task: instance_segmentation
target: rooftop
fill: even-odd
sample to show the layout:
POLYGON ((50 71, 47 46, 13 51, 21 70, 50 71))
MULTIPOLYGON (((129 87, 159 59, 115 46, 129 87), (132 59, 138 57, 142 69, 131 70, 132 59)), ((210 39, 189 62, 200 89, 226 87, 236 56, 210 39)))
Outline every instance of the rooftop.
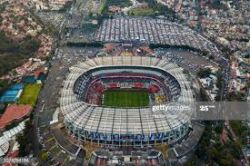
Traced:
POLYGON ((32 106, 28 105, 19 105, 14 104, 10 105, 6 108, 5 113, 1 116, 0 121, 0 129, 2 129, 6 127, 6 125, 7 125, 16 120, 19 120, 28 115, 32 110, 32 106))

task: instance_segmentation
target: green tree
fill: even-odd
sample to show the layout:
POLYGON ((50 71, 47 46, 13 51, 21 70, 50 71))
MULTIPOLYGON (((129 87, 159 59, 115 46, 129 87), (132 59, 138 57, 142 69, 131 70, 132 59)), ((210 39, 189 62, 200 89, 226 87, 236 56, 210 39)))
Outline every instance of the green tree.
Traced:
POLYGON ((25 128, 22 134, 19 134, 17 137, 17 142, 18 142, 20 146, 19 147, 19 156, 22 157, 29 155, 32 151, 33 134, 33 128, 31 120, 27 120, 25 124, 25 128))
POLYGON ((200 69, 197 74, 199 76, 197 77, 204 78, 208 77, 211 73, 211 69, 209 68, 205 68, 207 69, 200 69))

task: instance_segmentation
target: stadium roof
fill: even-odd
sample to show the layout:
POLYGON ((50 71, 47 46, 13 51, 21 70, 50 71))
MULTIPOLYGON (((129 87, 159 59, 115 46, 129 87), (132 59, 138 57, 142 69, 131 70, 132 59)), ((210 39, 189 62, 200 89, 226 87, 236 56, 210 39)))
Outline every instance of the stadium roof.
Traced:
POLYGON ((3 132, 3 136, 0 137, 0 156, 3 156, 6 152, 7 154, 7 152, 9 148, 9 142, 12 138, 13 137, 15 136, 22 131, 23 131, 23 130, 25 127, 25 121, 24 121, 22 122, 18 125, 18 126, 11 129, 7 131, 3 132))
MULTIPOLYGON (((98 68, 109 67, 124 66, 126 70, 130 67, 138 67, 138 71, 142 66, 151 69, 143 72, 156 74, 164 77, 161 72, 154 70, 159 69, 175 77, 170 80, 176 79, 181 87, 181 93, 176 102, 179 103, 192 106, 193 100, 191 88, 182 71, 178 66, 170 62, 166 58, 160 59, 155 57, 133 56, 132 57, 126 56, 105 56, 86 60, 85 62, 81 62, 70 68, 70 72, 66 79, 63 83, 63 87, 61 91, 60 106, 60 110, 64 117, 65 124, 74 132, 77 133, 84 137, 91 137, 91 139, 102 138, 101 134, 108 135, 108 141, 110 135, 131 135, 135 136, 140 135, 151 136, 155 134, 160 138, 162 133, 166 133, 168 136, 167 132, 174 133, 178 130, 187 131, 187 125, 189 122, 192 112, 192 108, 183 112, 178 111, 171 113, 164 111, 158 111, 153 114, 158 116, 152 116, 152 108, 136 108, 132 109, 112 108, 104 107, 90 104, 79 100, 77 96, 73 91, 76 80, 86 72, 90 72, 92 75, 97 74, 102 74, 110 71, 106 70, 93 70, 98 68)), ((85 82, 89 79, 84 77, 85 82)), ((176 137, 181 137, 178 133, 176 137)), ((183 134, 187 132, 182 132, 183 134)))

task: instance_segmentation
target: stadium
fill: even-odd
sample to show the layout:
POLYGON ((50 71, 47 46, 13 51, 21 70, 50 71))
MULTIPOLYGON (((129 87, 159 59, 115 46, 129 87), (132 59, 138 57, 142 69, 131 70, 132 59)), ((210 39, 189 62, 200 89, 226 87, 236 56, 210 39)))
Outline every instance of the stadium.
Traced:
POLYGON ((189 82, 180 67, 164 58, 160 58, 152 56, 111 56, 107 54, 93 57, 77 64, 69 68, 69 73, 63 84, 60 100, 60 111, 63 116, 65 125, 69 133, 79 140, 95 142, 105 145, 124 146, 133 146, 152 145, 165 142, 169 144, 173 144, 182 139, 189 133, 191 123, 190 119, 192 112, 192 106, 184 111, 169 109, 161 110, 163 109, 155 110, 151 107, 162 105, 172 106, 181 105, 191 106, 194 100, 189 82))

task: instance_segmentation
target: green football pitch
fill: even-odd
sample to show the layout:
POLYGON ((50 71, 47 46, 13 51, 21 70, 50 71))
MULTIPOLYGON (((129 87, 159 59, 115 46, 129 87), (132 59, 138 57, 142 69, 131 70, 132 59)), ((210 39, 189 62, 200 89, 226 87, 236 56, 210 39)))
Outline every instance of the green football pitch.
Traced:
POLYGON ((144 107, 149 105, 149 95, 147 91, 148 90, 140 89, 117 89, 115 90, 108 90, 104 92, 104 100, 103 105, 107 106, 116 107, 144 107))

